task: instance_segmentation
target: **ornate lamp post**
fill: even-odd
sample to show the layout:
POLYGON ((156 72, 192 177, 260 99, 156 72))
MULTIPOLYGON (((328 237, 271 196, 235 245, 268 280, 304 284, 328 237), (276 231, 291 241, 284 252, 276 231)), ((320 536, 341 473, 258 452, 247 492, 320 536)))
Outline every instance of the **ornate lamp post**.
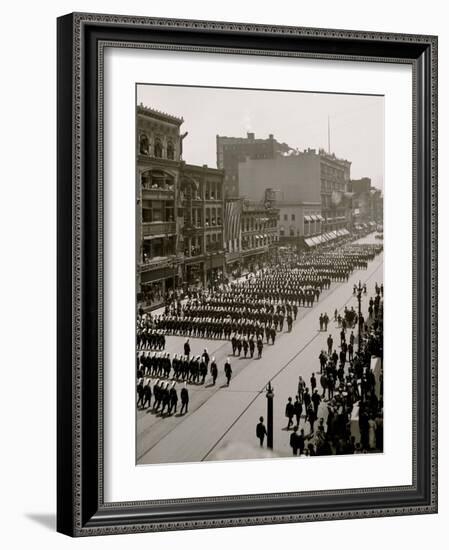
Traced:
POLYGON ((358 302, 358 351, 360 354, 361 346, 361 324, 360 320, 361 316, 361 305, 362 293, 366 294, 367 290, 366 288, 366 284, 362 285, 360 279, 358 285, 354 285, 353 290, 353 294, 356 295, 358 302))
POLYGON ((273 403, 274 393, 273 389, 271 385, 271 381, 269 381, 266 388, 267 408, 267 448, 273 449, 273 403))

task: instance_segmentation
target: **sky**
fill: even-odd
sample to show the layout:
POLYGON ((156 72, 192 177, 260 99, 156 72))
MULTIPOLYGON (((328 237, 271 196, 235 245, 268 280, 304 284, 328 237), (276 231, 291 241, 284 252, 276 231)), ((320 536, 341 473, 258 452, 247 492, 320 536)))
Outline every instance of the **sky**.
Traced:
POLYGON ((187 163, 216 167, 216 134, 231 137, 246 137, 247 132, 254 132, 256 138, 267 138, 270 133, 280 142, 301 150, 311 148, 328 150, 328 119, 330 131, 330 151, 338 157, 351 161, 351 178, 371 177, 373 186, 383 189, 384 159, 384 98, 380 96, 335 94, 295 91, 247 90, 228 88, 210 88, 138 84, 137 89, 137 103, 183 118, 181 133, 189 132, 183 143, 183 158, 187 163))

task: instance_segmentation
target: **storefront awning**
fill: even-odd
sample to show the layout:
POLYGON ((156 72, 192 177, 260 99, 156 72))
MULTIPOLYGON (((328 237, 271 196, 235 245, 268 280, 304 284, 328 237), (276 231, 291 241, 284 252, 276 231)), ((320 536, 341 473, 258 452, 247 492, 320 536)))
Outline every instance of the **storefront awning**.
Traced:
POLYGON ((304 217, 304 221, 306 222, 310 222, 312 221, 312 217, 308 215, 305 215, 304 217))

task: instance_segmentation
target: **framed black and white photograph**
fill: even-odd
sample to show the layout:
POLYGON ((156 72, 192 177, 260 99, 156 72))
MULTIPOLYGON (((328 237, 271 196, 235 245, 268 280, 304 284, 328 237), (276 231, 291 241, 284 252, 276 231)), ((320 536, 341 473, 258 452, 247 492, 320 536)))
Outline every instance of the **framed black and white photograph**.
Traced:
POLYGON ((428 513, 437 512, 437 205, 437 37, 427 36, 72 13, 58 19, 58 531, 78 536, 428 513))

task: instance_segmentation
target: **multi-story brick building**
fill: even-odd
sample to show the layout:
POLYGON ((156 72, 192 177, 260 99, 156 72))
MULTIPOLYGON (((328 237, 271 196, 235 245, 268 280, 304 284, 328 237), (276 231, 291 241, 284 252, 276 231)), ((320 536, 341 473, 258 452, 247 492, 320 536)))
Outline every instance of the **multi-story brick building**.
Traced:
MULTIPOLYGON (((323 226, 323 232, 327 232, 341 229, 351 227, 351 214, 352 210, 351 197, 349 193, 350 171, 351 162, 343 159, 338 159, 334 154, 330 154, 321 148, 316 156, 319 158, 320 166, 321 199, 322 215, 324 219, 323 226)), ((315 150, 309 150, 304 153, 316 155, 315 150)))
POLYGON ((217 169, 186 164, 182 159, 182 141, 184 137, 179 131, 184 119, 141 106, 137 107, 137 159, 136 176, 137 208, 136 212, 137 228, 136 243, 138 300, 154 306, 162 302, 164 294, 182 284, 204 284, 217 278, 223 270, 224 261, 223 242, 223 219, 224 213, 223 172, 217 169))
POLYGON ((225 170, 225 196, 235 198, 241 196, 239 185, 239 162, 243 162, 246 158, 253 159, 272 159, 291 150, 287 144, 278 142, 271 133, 267 139, 260 138, 256 138, 254 133, 247 132, 247 137, 236 137, 216 136, 217 162, 217 168, 225 170))
POLYGON ((322 150, 308 149, 302 152, 291 152, 286 155, 280 155, 272 159, 246 159, 239 163, 239 177, 240 193, 251 200, 261 200, 267 189, 271 189, 276 198, 276 207, 280 209, 279 234, 281 241, 289 241, 304 236, 310 236, 350 227, 351 223, 351 195, 348 191, 350 176, 350 162, 336 158, 322 150))
POLYGON ((226 262, 228 270, 232 271, 237 264, 241 269, 247 268, 251 270, 255 269, 274 256, 278 242, 278 234, 277 227, 279 211, 269 204, 251 202, 242 198, 237 199, 227 199, 225 205, 225 232, 226 262))

